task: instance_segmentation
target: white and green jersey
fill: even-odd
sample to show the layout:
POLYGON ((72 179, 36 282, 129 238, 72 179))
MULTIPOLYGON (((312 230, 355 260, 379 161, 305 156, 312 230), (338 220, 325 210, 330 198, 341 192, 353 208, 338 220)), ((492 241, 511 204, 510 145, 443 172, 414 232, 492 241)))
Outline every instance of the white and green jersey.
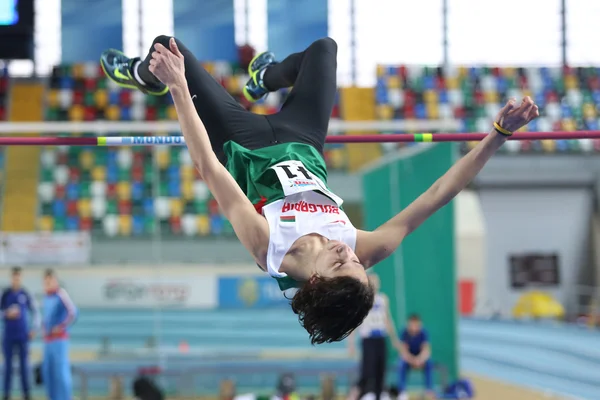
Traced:
POLYGON ((228 159, 227 168, 259 212, 263 214, 268 221, 270 234, 267 262, 268 273, 278 281, 281 290, 298 287, 298 283, 279 271, 285 255, 297 239, 308 234, 317 233, 329 239, 342 241, 354 250, 356 245, 356 230, 341 207, 343 200, 330 191, 326 184, 327 174, 325 163, 322 157, 312 146, 298 143, 287 143, 255 150, 249 150, 233 142, 229 142, 224 146, 228 159))

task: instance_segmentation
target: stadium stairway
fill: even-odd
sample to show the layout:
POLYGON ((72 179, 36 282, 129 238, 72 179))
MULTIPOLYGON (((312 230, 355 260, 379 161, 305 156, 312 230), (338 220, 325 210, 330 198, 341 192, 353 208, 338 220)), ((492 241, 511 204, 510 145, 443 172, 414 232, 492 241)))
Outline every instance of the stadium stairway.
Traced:
MULTIPOLYGON (((40 160, 40 146, 11 146, 6 149, 4 172, 4 196, 2 206, 2 231, 9 232, 28 232, 35 231, 37 216, 37 197, 38 175, 40 160)), ((43 84, 15 83, 10 92, 10 106, 9 121, 16 122, 38 122, 43 120, 43 103, 42 103, 44 88, 43 84)))

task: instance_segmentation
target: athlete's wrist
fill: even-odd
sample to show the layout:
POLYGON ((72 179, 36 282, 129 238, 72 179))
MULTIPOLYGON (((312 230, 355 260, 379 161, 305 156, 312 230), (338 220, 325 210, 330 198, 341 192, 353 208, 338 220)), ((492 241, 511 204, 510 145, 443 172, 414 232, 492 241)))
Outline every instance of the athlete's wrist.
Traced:
POLYGON ((169 85, 168 86, 170 91, 172 95, 179 95, 188 93, 187 83, 184 78, 183 80, 179 80, 175 81, 169 85))
POLYGON ((508 140, 509 136, 507 136, 499 132, 493 127, 489 133, 489 135, 493 137, 495 142, 496 141, 503 143, 508 140))

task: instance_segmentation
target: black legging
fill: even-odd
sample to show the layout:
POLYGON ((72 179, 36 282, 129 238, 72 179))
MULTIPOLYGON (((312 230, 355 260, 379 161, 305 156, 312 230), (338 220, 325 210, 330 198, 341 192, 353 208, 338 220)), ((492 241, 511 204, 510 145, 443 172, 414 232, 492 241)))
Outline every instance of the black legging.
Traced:
MULTIPOLYGON (((189 89, 198 114, 206 127, 214 151, 222 163, 227 162, 222 148, 225 142, 232 140, 249 149, 256 149, 280 143, 295 142, 310 144, 322 154, 329 121, 336 97, 337 44, 330 38, 324 38, 314 42, 303 52, 290 55, 281 62, 268 68, 263 77, 265 86, 273 91, 292 86, 292 90, 288 96, 279 113, 266 116, 252 113, 244 109, 201 65, 194 55, 177 39, 177 44, 185 60, 185 73, 189 89)), ((148 83, 157 82, 156 77, 148 70, 153 46, 147 57, 142 62, 138 70, 140 77, 148 83)), ((157 36, 153 43, 160 43, 169 48, 169 36, 157 36)))
POLYGON ((386 338, 382 337, 375 337, 373 338, 364 338, 362 341, 362 355, 360 371, 360 376, 358 384, 361 397, 367 393, 374 393, 377 400, 379 400, 384 387, 387 359, 387 353, 386 338))

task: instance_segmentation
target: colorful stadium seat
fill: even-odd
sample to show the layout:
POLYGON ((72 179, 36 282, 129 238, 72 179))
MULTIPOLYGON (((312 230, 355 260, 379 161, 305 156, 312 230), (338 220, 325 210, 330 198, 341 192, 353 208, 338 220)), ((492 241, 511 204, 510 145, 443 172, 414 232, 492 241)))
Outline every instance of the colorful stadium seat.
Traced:
MULTIPOLYGON (((600 107, 600 68, 518 68, 456 67, 434 69, 402 66, 381 66, 377 68, 378 79, 375 91, 378 118, 382 120, 410 118, 436 120, 455 118, 460 120, 462 132, 484 132, 489 130, 489 120, 495 116, 504 102, 511 97, 520 98, 527 95, 532 96, 541 108, 541 117, 525 129, 532 131, 595 129, 599 126, 598 111, 600 107)), ((600 145, 599 141, 575 140, 542 143, 518 142, 503 147, 503 151, 518 152, 558 152, 591 151, 600 145)), ((391 150, 397 146, 383 146, 391 150)), ((473 144, 465 144, 466 149, 473 144)))
MULTIPOLYGON (((40 207, 39 229, 49 231, 84 229, 110 237, 144 236, 158 233, 189 236, 233 235, 232 227, 221 214, 205 183, 200 179, 185 148, 86 148, 48 147, 42 151, 39 189, 40 207)), ((598 68, 507 68, 473 67, 429 68, 401 66, 378 66, 375 91, 376 113, 380 120, 408 119, 437 120, 459 119, 461 131, 488 131, 490 122, 507 98, 531 95, 542 108, 542 115, 526 129, 536 131, 598 129, 600 104, 600 74, 598 68)), ((50 121, 89 121, 101 119, 135 121, 174 120, 177 115, 170 96, 148 97, 137 91, 122 90, 105 78, 94 63, 55 67, 46 99, 46 118, 50 121)), ((286 95, 285 91, 274 93, 253 105, 248 104, 240 95, 246 76, 229 63, 205 63, 206 68, 245 107, 264 114, 276 112, 286 95)), ((600 140, 509 142, 502 150, 509 152, 548 152, 557 153, 589 151, 600 151, 600 140)), ((346 147, 339 145, 327 145, 325 154, 329 168, 344 168, 347 164, 346 147)), ((0 119, 4 116, 5 79, 0 77, 0 119)), ((337 103, 331 117, 340 116, 337 103)), ((397 146, 386 144, 383 149, 393 149, 397 146)), ((467 142, 465 149, 475 145, 467 142)))

